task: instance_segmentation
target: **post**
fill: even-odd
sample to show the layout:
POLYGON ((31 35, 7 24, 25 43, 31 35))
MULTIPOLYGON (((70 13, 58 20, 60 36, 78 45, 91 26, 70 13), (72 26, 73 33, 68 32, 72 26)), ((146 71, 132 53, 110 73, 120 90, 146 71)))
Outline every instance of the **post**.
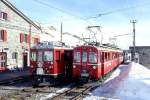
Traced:
POLYGON ((32 36, 31 29, 31 23, 29 23, 29 37, 30 35, 29 42, 29 51, 28 49, 29 53, 29 64, 30 66, 30 62, 31 52, 30 53, 31 45, 32 36))
POLYGON ((62 37, 63 39, 62 35, 63 35, 62 23, 61 21, 61 25, 60 36, 60 40, 62 43, 62 37))
POLYGON ((136 45, 135 40, 136 42, 135 37, 135 23, 138 21, 134 20, 131 20, 131 22, 133 25, 133 52, 132 56, 133 58, 132 59, 134 62, 135 58, 136 48, 135 50, 136 46, 135 48, 136 45))

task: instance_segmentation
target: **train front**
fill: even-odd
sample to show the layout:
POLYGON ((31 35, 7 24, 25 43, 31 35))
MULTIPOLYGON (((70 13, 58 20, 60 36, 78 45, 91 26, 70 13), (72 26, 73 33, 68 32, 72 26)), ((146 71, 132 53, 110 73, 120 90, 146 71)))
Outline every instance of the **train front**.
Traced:
POLYGON ((84 79, 82 78, 86 79, 84 78, 89 79, 98 79, 101 75, 101 66, 100 61, 99 57, 100 58, 98 54, 98 50, 97 48, 93 46, 86 45, 84 46, 79 46, 75 48, 74 47, 73 67, 73 78, 78 79, 84 79))
POLYGON ((54 72, 53 54, 53 50, 44 50, 44 49, 42 50, 38 49, 40 50, 35 49, 37 50, 32 49, 34 50, 31 50, 31 55, 30 64, 31 62, 30 67, 30 71, 32 75, 32 80, 34 85, 38 85, 38 84, 43 82, 47 82, 51 79, 48 79, 53 76, 51 75, 53 75, 55 71, 54 72))

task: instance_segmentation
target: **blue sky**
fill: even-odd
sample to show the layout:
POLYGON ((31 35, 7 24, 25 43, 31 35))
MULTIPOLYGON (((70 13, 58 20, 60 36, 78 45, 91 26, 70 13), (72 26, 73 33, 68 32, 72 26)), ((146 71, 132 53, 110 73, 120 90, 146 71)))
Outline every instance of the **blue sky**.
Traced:
MULTIPOLYGON (((150 29, 149 31, 150 21, 150 1, 146 0, 11 0, 9 1, 13 4, 26 15, 34 21, 36 21, 40 22, 44 24, 49 24, 59 28, 61 22, 63 22, 64 26, 64 31, 71 32, 72 34, 76 34, 80 36, 84 33, 84 36, 88 36, 87 31, 85 28, 89 25, 98 25, 103 26, 101 30, 104 36, 104 41, 111 37, 115 35, 125 34, 132 33, 132 25, 129 20, 135 19, 137 20, 136 29, 136 36, 137 34, 136 41, 137 45, 149 45, 150 43, 148 36, 149 38, 150 29), (97 18, 91 19, 86 20, 88 21, 82 20, 87 18, 96 16, 99 14, 103 14, 108 13, 108 14, 102 16, 97 18), (44 3, 45 5, 42 4, 44 3), (113 12, 111 13, 108 12, 113 12)), ((125 36, 117 38, 117 43, 120 47, 125 48, 126 48, 131 45, 132 45, 132 40, 131 36, 125 36)))

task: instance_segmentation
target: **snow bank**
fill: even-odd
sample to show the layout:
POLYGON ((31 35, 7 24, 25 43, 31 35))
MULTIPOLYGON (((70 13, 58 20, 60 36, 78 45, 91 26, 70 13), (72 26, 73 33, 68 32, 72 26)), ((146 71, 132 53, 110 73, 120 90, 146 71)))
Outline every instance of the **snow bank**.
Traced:
POLYGON ((89 99, 96 100, 106 99, 107 98, 109 100, 143 100, 149 100, 150 88, 150 70, 139 64, 135 63, 131 63, 129 66, 125 65, 119 66, 119 67, 113 74, 108 81, 107 81, 100 87, 99 87, 92 92, 89 97, 84 98, 84 100, 91 100, 89 99), (120 72, 119 74, 117 73, 120 72), (117 77, 114 77, 115 76, 117 77))

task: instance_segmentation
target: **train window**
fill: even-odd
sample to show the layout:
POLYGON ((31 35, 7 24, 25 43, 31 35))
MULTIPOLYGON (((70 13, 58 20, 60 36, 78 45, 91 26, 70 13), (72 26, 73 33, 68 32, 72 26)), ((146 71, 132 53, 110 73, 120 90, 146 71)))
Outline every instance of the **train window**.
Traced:
POLYGON ((81 58, 81 56, 80 52, 74 52, 74 61, 76 62, 80 62, 81 58))
POLYGON ((108 60, 110 60, 110 53, 108 53, 108 60))
POLYGON ((51 51, 45 51, 44 54, 44 61, 53 61, 53 52, 51 51))
POLYGON ((31 61, 36 61, 36 52, 31 52, 31 61))
POLYGON ((94 52, 89 52, 89 62, 92 63, 97 63, 97 54, 94 52))
POLYGON ((107 53, 105 53, 105 61, 107 61, 107 53))
POLYGON ((83 52, 82 55, 82 62, 87 62, 87 52, 83 52))

